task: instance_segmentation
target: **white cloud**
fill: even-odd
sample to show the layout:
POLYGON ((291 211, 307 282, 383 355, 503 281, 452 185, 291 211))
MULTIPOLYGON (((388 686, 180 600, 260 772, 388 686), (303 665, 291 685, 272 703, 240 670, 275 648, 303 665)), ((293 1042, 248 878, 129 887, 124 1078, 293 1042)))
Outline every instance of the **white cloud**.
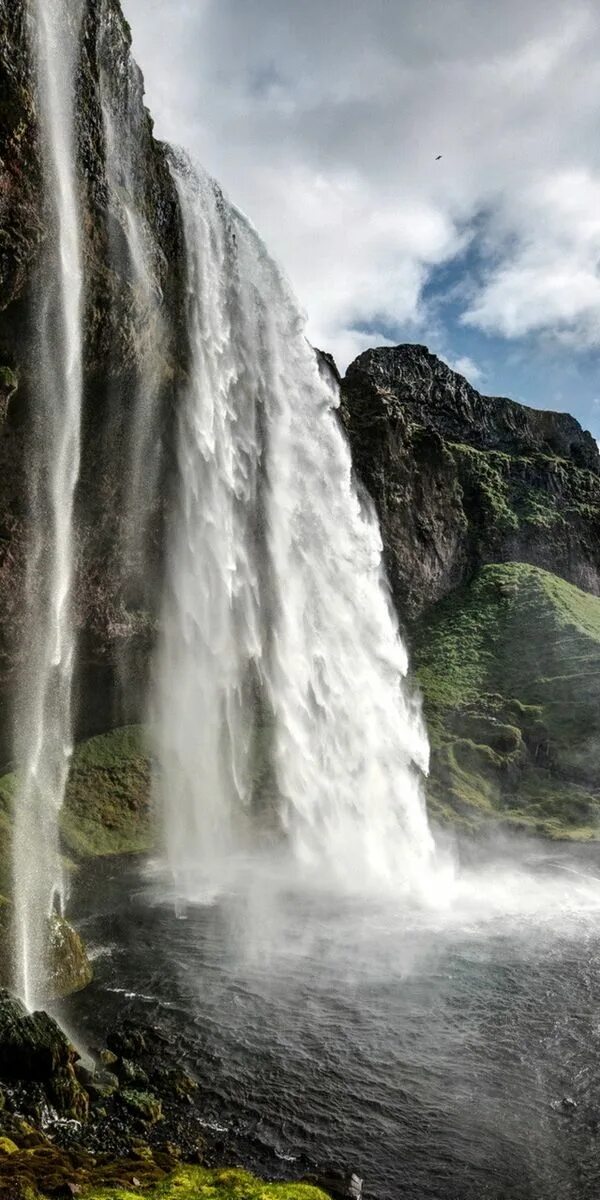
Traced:
POLYGON ((480 367, 468 356, 463 356, 455 359, 447 358, 448 364, 453 370, 462 375, 475 387, 478 387, 482 382, 484 378, 484 374, 480 367))
POLYGON ((530 332, 561 337, 578 346, 600 342, 600 141, 597 134, 600 87, 600 27, 595 0, 506 0, 502 5, 468 0, 286 0, 124 0, 160 135, 187 145, 220 180, 237 204, 248 212, 287 271, 310 317, 309 336, 344 360, 361 342, 360 328, 388 333, 392 325, 425 320, 422 291, 435 266, 449 261, 473 242, 478 252, 478 273, 471 280, 464 318, 470 325, 511 338, 530 332))

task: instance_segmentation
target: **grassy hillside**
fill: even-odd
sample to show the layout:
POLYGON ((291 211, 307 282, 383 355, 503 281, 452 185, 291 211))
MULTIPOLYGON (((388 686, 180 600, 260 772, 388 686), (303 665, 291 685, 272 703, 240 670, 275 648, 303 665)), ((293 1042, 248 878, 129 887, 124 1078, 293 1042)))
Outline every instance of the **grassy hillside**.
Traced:
POLYGON ((415 631, 414 658, 424 697, 433 750, 429 797, 431 812, 441 820, 451 820, 472 831, 491 819, 515 828, 525 828, 553 837, 600 838, 600 600, 537 567, 516 563, 484 567, 469 585, 457 591, 422 618, 415 631))

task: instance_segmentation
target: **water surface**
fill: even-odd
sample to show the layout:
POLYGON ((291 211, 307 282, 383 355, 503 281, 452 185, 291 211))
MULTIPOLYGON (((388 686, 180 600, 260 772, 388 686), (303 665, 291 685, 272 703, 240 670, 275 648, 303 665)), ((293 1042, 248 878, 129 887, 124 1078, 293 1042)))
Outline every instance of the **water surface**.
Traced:
POLYGON ((82 933, 96 949, 96 984, 73 1002, 76 1018, 87 1031, 109 1026, 118 1013, 158 1023, 175 1034, 198 1077, 207 1121, 230 1131, 238 1156, 267 1175, 301 1174, 311 1161, 337 1161, 359 1170, 372 1200, 555 1200, 559 1197, 590 1198, 600 1195, 599 1123, 600 1103, 600 854, 527 850, 521 866, 491 865, 463 877, 449 907, 412 908, 405 899, 342 896, 315 891, 305 895, 257 864, 222 895, 213 895, 177 916, 165 890, 147 870, 119 863, 85 880, 78 900, 82 933))

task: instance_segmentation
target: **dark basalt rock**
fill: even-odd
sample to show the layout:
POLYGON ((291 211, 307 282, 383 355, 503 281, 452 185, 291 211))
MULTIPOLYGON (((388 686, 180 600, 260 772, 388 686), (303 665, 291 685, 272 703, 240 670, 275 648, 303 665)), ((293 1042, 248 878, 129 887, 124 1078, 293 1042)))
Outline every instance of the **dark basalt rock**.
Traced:
POLYGON ((386 563, 400 617, 408 623, 471 577, 485 563, 520 561, 548 569, 595 595, 600 594, 600 457, 594 439, 569 415, 529 409, 508 399, 482 396, 423 346, 405 345, 366 351, 349 368, 342 385, 342 416, 350 441, 356 471, 374 501, 381 524, 386 563))
POLYGON ((83 1120, 87 1115, 89 1102, 87 1094, 78 1082, 74 1068, 78 1055, 54 1019, 44 1012, 29 1014, 23 1004, 5 990, 0 990, 0 1077, 3 1081, 30 1085, 40 1084, 48 1102, 61 1114, 83 1120))
POLYGON ((479 394, 464 377, 455 372, 424 346, 407 344, 389 348, 375 348, 362 353, 349 367, 345 380, 346 393, 364 392, 366 384, 375 384, 379 392, 385 395, 390 411, 402 407, 420 425, 433 427, 446 441, 467 443, 481 450, 495 450, 518 456, 536 453, 559 457, 600 474, 600 456, 595 440, 568 414, 530 408, 504 397, 490 397, 479 394))

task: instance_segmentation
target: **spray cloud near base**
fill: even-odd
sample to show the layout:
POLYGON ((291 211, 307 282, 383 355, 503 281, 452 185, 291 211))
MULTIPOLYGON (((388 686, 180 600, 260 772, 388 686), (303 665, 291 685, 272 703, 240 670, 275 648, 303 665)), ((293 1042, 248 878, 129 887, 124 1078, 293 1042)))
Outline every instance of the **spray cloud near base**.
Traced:
POLYGON ((380 533, 370 509, 361 503, 353 484, 350 454, 337 417, 338 398, 304 335, 304 320, 287 284, 249 222, 228 204, 216 184, 176 152, 171 161, 183 215, 187 261, 188 379, 179 407, 179 498, 168 568, 161 649, 156 667, 155 728, 159 772, 156 786, 164 814, 168 861, 178 891, 192 899, 203 891, 199 878, 218 880, 225 860, 259 845, 285 844, 308 876, 324 873, 361 887, 369 881, 402 889, 419 889, 433 866, 434 852, 419 776, 428 764, 428 743, 420 712, 406 684, 407 661, 382 574, 380 533))

